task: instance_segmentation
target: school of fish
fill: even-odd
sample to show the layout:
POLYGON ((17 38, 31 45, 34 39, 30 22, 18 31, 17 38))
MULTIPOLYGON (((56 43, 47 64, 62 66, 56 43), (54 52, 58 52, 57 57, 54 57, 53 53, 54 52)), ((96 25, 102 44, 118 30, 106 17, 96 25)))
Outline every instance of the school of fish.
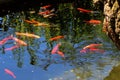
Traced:
MULTIPOLYGON (((12 40, 16 43, 15 45, 4 49, 6 51, 13 50, 21 47, 22 46, 28 46, 27 42, 24 41, 16 37, 18 36, 25 36, 31 38, 35 38, 39 39, 40 37, 41 36, 32 33, 24 32, 15 32, 16 38, 15 36, 11 35, 6 37, 1 40, 0 41, 0 45, 4 45, 6 44, 8 40, 12 40)), ((101 45, 103 44, 97 44, 93 43, 91 44, 90 44, 82 48, 82 50, 80 50, 80 53, 90 53, 88 52, 92 53, 90 52, 94 53, 97 52, 104 53, 105 51, 99 47, 103 46, 101 45)), ((54 16, 55 16, 57 15, 53 12, 56 10, 52 9, 50 11, 49 8, 53 5, 46 5, 41 7, 40 6, 40 10, 38 14, 38 15, 43 16, 45 18, 50 18, 54 16)), ((52 55, 57 54, 64 58, 65 58, 65 55, 63 51, 59 49, 62 45, 61 43, 57 43, 51 50, 51 53, 52 55)), ((25 20, 23 21, 29 24, 31 24, 35 26, 49 26, 49 24, 42 22, 32 19, 30 20, 25 20)), ((88 24, 90 24, 97 25, 103 23, 99 20, 93 19, 89 20, 86 20, 82 21, 88 24)), ((50 41, 57 41, 65 38, 65 36, 63 35, 58 35, 54 37, 52 37, 48 40, 50 41)), ((98 13, 95 11, 89 10, 82 8, 78 8, 76 9, 82 13, 90 13, 94 14, 92 13, 98 13)), ((16 76, 10 69, 6 68, 4 69, 5 73, 6 73, 14 78, 16 78, 16 76)))

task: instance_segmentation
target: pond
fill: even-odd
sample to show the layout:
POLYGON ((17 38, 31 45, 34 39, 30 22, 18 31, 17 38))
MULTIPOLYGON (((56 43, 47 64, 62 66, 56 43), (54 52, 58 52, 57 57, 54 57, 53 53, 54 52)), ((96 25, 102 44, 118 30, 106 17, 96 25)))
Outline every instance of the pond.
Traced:
POLYGON ((63 4, 58 4, 54 5, 50 4, 48 5, 43 7, 42 5, 37 8, 38 9, 31 8, 27 11, 13 12, 1 17, 0 20, 1 25, 0 28, 0 79, 3 80, 104 80, 110 73, 113 67, 119 65, 120 61, 120 56, 119 51, 106 34, 103 32, 102 27, 103 16, 101 11, 95 11, 95 13, 84 13, 76 9, 80 7, 76 7, 71 3, 61 3, 63 4), (100 44, 100 46, 85 49, 84 48, 91 44, 100 44), (100 24, 96 23, 89 23, 88 20, 100 20, 101 22, 100 24), (31 37, 34 33, 37 37, 31 37), (56 45, 58 47, 55 49, 56 45))

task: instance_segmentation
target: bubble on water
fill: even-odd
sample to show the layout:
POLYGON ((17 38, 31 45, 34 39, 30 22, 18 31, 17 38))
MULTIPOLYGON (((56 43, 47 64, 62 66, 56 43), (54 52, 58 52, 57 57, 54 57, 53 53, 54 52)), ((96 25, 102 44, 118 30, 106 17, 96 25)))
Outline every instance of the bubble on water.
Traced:
POLYGON ((60 76, 60 80, 63 80, 62 76, 61 78, 60 76))
POLYGON ((58 78, 54 78, 54 80, 58 80, 58 78))
POLYGON ((74 72, 73 68, 72 70, 71 68, 70 72, 74 72))
POLYGON ((30 72, 35 72, 33 70, 30 72))
POLYGON ((48 80, 52 80, 50 77, 48 80))
POLYGON ((80 79, 80 76, 75 77, 78 79, 80 79))

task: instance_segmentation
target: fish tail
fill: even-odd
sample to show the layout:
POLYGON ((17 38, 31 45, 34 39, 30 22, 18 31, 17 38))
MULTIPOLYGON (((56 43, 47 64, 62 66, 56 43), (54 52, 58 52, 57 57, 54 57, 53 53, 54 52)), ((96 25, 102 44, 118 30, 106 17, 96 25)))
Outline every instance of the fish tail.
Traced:
POLYGON ((91 13, 95 14, 99 14, 101 12, 97 11, 91 11, 91 13))

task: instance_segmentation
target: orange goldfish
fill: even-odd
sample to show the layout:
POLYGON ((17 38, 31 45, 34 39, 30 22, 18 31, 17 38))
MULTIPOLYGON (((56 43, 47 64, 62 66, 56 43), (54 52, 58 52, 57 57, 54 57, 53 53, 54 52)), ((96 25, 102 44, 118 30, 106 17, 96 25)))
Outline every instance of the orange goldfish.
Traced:
POLYGON ((29 20, 23 20, 26 22, 30 24, 33 24, 33 22, 29 20))
POLYGON ((88 13, 92 13, 94 11, 84 9, 82 8, 77 8, 77 10, 81 11, 79 12, 88 13))
POLYGON ((58 50, 57 53, 58 54, 63 57, 64 57, 64 53, 62 51, 58 50))
POLYGON ((94 20, 92 19, 88 21, 83 21, 89 24, 95 24, 96 25, 97 24, 101 24, 101 21, 99 20, 94 20))
POLYGON ((55 11, 54 9, 50 10, 46 10, 38 13, 40 15, 48 15, 55 11))
POLYGON ((49 41, 55 41, 59 39, 64 38, 64 36, 57 36, 49 39, 51 40, 49 41))
POLYGON ((17 48, 21 46, 16 45, 9 48, 6 48, 5 51, 10 50, 16 49, 17 48))
POLYGON ((87 49, 84 49, 80 50, 80 53, 86 53, 87 51, 87 49))
POLYGON ((52 6, 50 5, 44 5, 46 6, 42 6, 41 8, 46 9, 52 6))
POLYGON ((24 21, 30 24, 36 24, 40 23, 40 22, 33 19, 31 20, 26 20, 24 21))
POLYGON ((81 8, 78 8, 76 9, 83 13, 99 13, 101 12, 89 10, 81 8))
POLYGON ((88 45, 84 47, 83 48, 80 52, 80 53, 93 52, 99 52, 103 53, 105 51, 101 49, 99 49, 97 48, 103 45, 101 44, 91 44, 89 45, 88 45))
POLYGON ((19 39, 15 37, 11 38, 16 41, 18 44, 19 45, 27 46, 27 43, 22 40, 19 39))
POLYGON ((51 13, 47 15, 43 15, 44 18, 50 18, 54 16, 58 16, 56 14, 52 13, 51 13))
POLYGON ((16 78, 15 74, 10 70, 8 69, 4 69, 5 73, 6 73, 13 77, 14 78, 16 78))
POLYGON ((54 54, 58 51, 59 47, 61 44, 60 43, 58 44, 52 49, 51 53, 54 54))
POLYGON ((97 52, 104 53, 104 50, 95 48, 90 48, 90 52, 97 52))
POLYGON ((15 32, 16 35, 21 36, 25 36, 33 38, 40 38, 40 36, 33 34, 29 33, 25 33, 15 32))
POLYGON ((0 45, 2 45, 6 43, 9 39, 13 39, 11 38, 13 37, 9 36, 5 38, 0 41, 0 45))
POLYGON ((49 10, 47 10, 45 11, 37 13, 40 15, 47 15, 51 13, 51 11, 49 10))
POLYGON ((91 44, 86 46, 82 49, 89 49, 87 48, 91 49, 89 48, 95 48, 103 45, 101 44, 91 44))

